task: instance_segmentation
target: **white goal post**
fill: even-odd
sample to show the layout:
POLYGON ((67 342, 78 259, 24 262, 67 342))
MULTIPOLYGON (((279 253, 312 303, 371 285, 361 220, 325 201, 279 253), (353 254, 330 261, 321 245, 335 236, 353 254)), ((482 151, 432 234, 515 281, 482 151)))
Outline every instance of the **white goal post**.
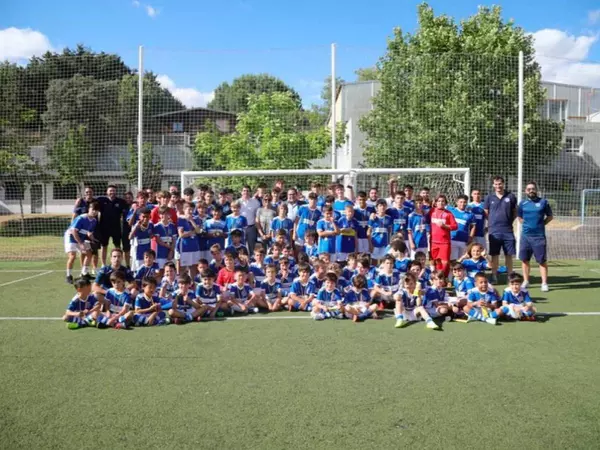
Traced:
POLYGON ((294 170, 289 169, 263 170, 256 169, 250 170, 199 171, 181 171, 181 191, 189 186, 197 185, 196 180, 202 179, 252 177, 259 178, 292 176, 297 177, 308 177, 321 176, 344 177, 345 183, 356 187, 358 181, 364 178, 371 177, 371 178, 397 176, 403 175, 409 177, 425 177, 430 180, 444 176, 461 186, 462 193, 469 196, 471 185, 470 168, 351 168, 342 170, 332 169, 316 169, 294 170))

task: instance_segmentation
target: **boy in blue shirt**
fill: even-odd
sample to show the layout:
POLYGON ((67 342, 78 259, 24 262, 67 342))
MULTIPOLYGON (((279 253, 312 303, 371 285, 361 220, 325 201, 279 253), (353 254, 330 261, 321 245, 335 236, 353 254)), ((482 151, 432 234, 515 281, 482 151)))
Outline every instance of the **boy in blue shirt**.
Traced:
POLYGON ((353 280, 351 287, 344 293, 344 313, 346 317, 351 319, 355 322, 363 321, 369 318, 377 319, 381 318, 377 314, 377 305, 372 303, 370 294, 367 288, 367 281, 365 277, 361 275, 357 275, 353 280))
POLYGON ((144 278, 153 278, 159 281, 160 277, 160 270, 157 263, 155 261, 155 251, 149 249, 144 252, 143 264, 136 272, 135 277, 134 277, 138 285, 138 288, 141 288, 141 283, 144 278))
POLYGON ((99 202, 93 201, 88 205, 88 213, 79 215, 73 220, 65 234, 65 251, 68 256, 66 266, 66 282, 72 285, 73 281, 72 270, 77 253, 81 253, 83 258, 81 275, 88 275, 88 266, 91 262, 92 253, 91 248, 91 240, 97 225, 97 218, 100 208, 99 202))
POLYGON ((240 214, 241 207, 241 203, 238 201, 236 201, 231 204, 232 213, 226 217, 227 232, 229 233, 230 238, 227 245, 231 245, 231 233, 235 230, 239 230, 241 233, 241 243, 245 245, 245 234, 248 223, 246 218, 240 214))
POLYGON ((199 219, 193 216, 194 205, 190 202, 184 203, 183 215, 178 218, 177 226, 179 239, 176 257, 178 273, 182 273, 183 270, 188 269, 193 278, 196 274, 196 265, 200 257, 199 235, 202 231, 201 227, 202 223, 199 219))
POLYGON ((218 245, 221 249, 225 248, 225 241, 227 237, 227 224, 222 218, 222 208, 216 205, 213 209, 213 216, 204 223, 205 236, 208 240, 208 246, 212 254, 213 245, 218 245))
POLYGON ((416 252, 422 252, 427 253, 429 244, 429 239, 430 227, 428 218, 423 210, 423 199, 421 196, 417 196, 414 203, 415 207, 414 211, 409 214, 407 219, 408 245, 410 252, 410 257, 414 260, 416 252))
POLYGON ((317 294, 312 306, 311 316, 315 320, 322 320, 330 318, 344 319, 344 313, 343 298, 340 292, 336 289, 337 277, 334 273, 327 273, 325 279, 324 285, 317 294))
POLYGON ((126 329, 133 320, 133 303, 130 295, 125 289, 126 279, 122 272, 113 272, 110 276, 112 287, 105 293, 105 303, 106 311, 105 316, 107 319, 107 326, 119 329, 126 329))
POLYGON ((246 283, 246 272, 242 269, 235 269, 235 281, 229 288, 228 303, 231 309, 232 316, 235 312, 248 313, 259 313, 258 305, 265 307, 267 306, 257 297, 250 285, 246 283))
POLYGON ((455 290, 456 296, 459 299, 466 299, 467 295, 470 290, 475 288, 474 280, 470 277, 466 276, 464 267, 459 263, 455 263, 452 268, 453 274, 453 278, 452 282, 455 290))
POLYGON ((287 244, 292 244, 292 238, 294 223, 288 216, 288 208, 287 204, 280 204, 278 207, 278 216, 274 218, 271 222, 270 231, 270 236, 271 240, 275 241, 275 235, 279 230, 283 230, 285 233, 285 239, 287 244))
POLYGON ((200 311, 198 317, 198 321, 203 317, 208 317, 210 321, 215 319, 216 315, 224 313, 227 307, 227 303, 222 300, 220 287, 215 282, 215 273, 209 269, 200 273, 201 281, 196 288, 196 302, 200 304, 200 311))
POLYGON ((65 313, 62 319, 66 322, 69 329, 76 329, 88 326, 95 326, 100 311, 101 303, 97 301, 96 297, 91 294, 92 290, 91 283, 85 276, 74 281, 73 285, 78 293, 70 300, 65 313))
POLYGON ((318 197, 316 193, 312 192, 308 194, 308 205, 303 205, 298 207, 298 211, 295 220, 294 238, 296 246, 301 247, 305 245, 306 238, 306 234, 311 231, 317 232, 316 231, 317 222, 321 219, 322 213, 318 208, 317 201, 318 197))
POLYGON ((482 321, 495 326, 498 316, 495 310, 498 306, 499 300, 498 296, 495 290, 488 285, 488 281, 484 273, 477 273, 475 276, 475 288, 470 290, 467 297, 467 304, 463 309, 468 318, 467 322, 478 321, 482 321))
MULTIPOLYGON (((394 311, 396 319, 395 328, 402 328, 406 326, 411 322, 415 322, 419 320, 419 307, 421 306, 420 295, 420 290, 417 285, 417 279, 411 272, 405 276, 403 283, 403 288, 394 295, 395 305, 395 309, 394 311)), ((434 323, 430 316, 427 325, 428 328, 433 328, 434 323)))
POLYGON ((372 248, 371 255, 374 265, 378 265, 385 255, 386 248, 389 242, 389 236, 392 225, 392 219, 386 214, 387 204, 384 199, 379 199, 377 202, 377 213, 373 218, 369 220, 369 225, 368 234, 372 248))
POLYGON ((394 194, 394 202, 392 206, 386 210, 386 214, 393 220, 392 231, 392 235, 401 234, 408 245, 407 225, 408 213, 404 204, 405 198, 403 191, 399 191, 394 194))
POLYGON ((480 189, 472 189, 471 196, 472 201, 467 206, 467 210, 473 214, 473 221, 475 225, 475 233, 473 238, 473 242, 482 245, 485 250, 487 246, 485 235, 486 227, 485 228, 486 217, 480 189))
POLYGON ((355 252, 357 247, 357 242, 358 222, 354 217, 354 209, 353 205, 346 205, 344 212, 344 216, 340 218, 337 222, 339 233, 336 238, 336 261, 341 262, 345 262, 347 259, 349 254, 355 252))
POLYGON ((305 242, 303 247, 303 251, 311 258, 314 257, 318 257, 318 247, 317 242, 318 236, 316 230, 308 230, 305 235, 305 242))
POLYGON ((434 318, 449 315, 451 311, 449 304, 450 300, 446 291, 447 281, 444 271, 439 271, 432 273, 431 278, 432 286, 427 288, 422 297, 422 308, 419 312, 423 318, 427 321, 427 327, 433 329, 439 329, 439 326, 433 322, 429 322, 426 317, 434 318))
POLYGON ((456 207, 451 207, 447 209, 453 214, 458 227, 457 230, 451 232, 451 261, 457 261, 466 252, 467 246, 474 236, 475 232, 475 228, 474 215, 466 210, 468 199, 467 195, 461 195, 457 197, 456 203, 456 207))
POLYGON ((154 236, 156 243, 156 261, 162 276, 165 264, 169 261, 173 259, 174 255, 175 244, 177 236, 177 230, 176 225, 171 222, 169 208, 165 206, 161 206, 158 211, 160 220, 154 227, 154 236))
POLYGON ((192 278, 186 273, 185 273, 178 276, 178 288, 175 292, 171 307, 168 311, 168 313, 172 323, 177 324, 181 324, 193 321, 198 319, 204 311, 199 303, 197 303, 195 294, 190 288, 192 284, 192 278))
POLYGON ((300 265, 298 268, 299 277, 295 279, 291 285, 287 303, 288 311, 308 311, 312 310, 312 301, 314 298, 317 291, 315 284, 310 279, 310 269, 308 265, 300 265))
POLYGON ((272 312, 280 310, 283 304, 282 284, 277 279, 277 270, 276 266, 271 264, 266 267, 266 278, 261 281, 259 285, 262 294, 268 306, 268 310, 272 312))
POLYGON ((129 269, 121 264, 123 255, 123 251, 119 248, 115 248, 111 251, 110 260, 110 265, 104 266, 97 272, 96 278, 93 287, 94 292, 98 299, 103 301, 106 291, 112 287, 110 277, 113 272, 120 272, 123 274, 126 281, 126 286, 132 298, 137 296, 138 289, 133 275, 129 269))
POLYGON ((390 255, 386 255, 383 260, 382 268, 379 272, 374 281, 375 285, 371 292, 371 296, 374 301, 379 301, 379 309, 381 310, 385 309, 385 306, 393 301, 394 294, 400 289, 400 274, 394 267, 394 257, 390 255))
MULTIPOLYGON (((342 184, 335 184, 334 187, 335 199, 333 203, 333 210, 337 212, 341 215, 345 209, 348 204, 353 206, 353 202, 351 199, 347 199, 344 195, 344 188, 342 184)), ((352 195, 352 187, 348 185, 348 189, 351 190, 352 195)))
POLYGON ((333 208, 330 206, 324 206, 323 210, 324 218, 319 220, 317 224, 317 232, 319 237, 318 248, 319 254, 328 253, 332 260, 335 256, 335 247, 336 237, 339 233, 339 229, 333 217, 333 208))
POLYGON ((357 238, 357 253, 368 253, 371 251, 370 242, 368 235, 369 223, 371 216, 375 214, 375 207, 367 205, 367 195, 364 191, 360 191, 357 196, 357 203, 355 206, 355 211, 354 218, 358 221, 357 238))
POLYGON ((523 278, 520 274, 514 273, 509 274, 509 286, 504 290, 502 298, 502 316, 509 316, 514 319, 519 319, 527 321, 536 321, 535 312, 536 314, 536 309, 530 296, 526 289, 522 289, 523 278))
POLYGON ((136 298, 135 302, 134 325, 141 326, 164 325, 168 324, 170 321, 165 313, 162 309, 160 298, 155 294, 157 283, 155 279, 151 278, 147 278, 142 281, 142 291, 136 298))

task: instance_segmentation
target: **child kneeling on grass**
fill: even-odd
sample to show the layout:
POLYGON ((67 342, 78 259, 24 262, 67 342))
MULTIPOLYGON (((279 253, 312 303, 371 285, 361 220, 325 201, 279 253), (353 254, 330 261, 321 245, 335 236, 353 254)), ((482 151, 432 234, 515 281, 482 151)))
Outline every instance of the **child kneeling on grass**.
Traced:
POLYGON ((217 314, 224 314, 226 309, 228 309, 227 302, 221 299, 221 289, 219 285, 215 284, 215 273, 210 269, 205 269, 201 274, 201 281, 196 288, 196 302, 201 304, 201 313, 198 317, 199 322, 201 317, 206 317, 210 320, 214 320, 217 314))
POLYGON ((76 329, 89 326, 95 326, 101 306, 94 295, 91 294, 91 281, 85 277, 81 277, 73 282, 77 293, 71 300, 62 319, 69 324, 66 326, 70 329, 76 329))
POLYGON ((356 275, 352 280, 352 286, 345 292, 344 299, 344 312, 346 317, 351 319, 355 322, 363 321, 369 318, 378 319, 380 318, 377 313, 377 305, 371 302, 371 297, 368 290, 366 289, 367 281, 363 275, 356 275))
POLYGON ((319 291, 316 298, 313 302, 311 316, 316 320, 322 320, 330 318, 334 318, 343 319, 345 310, 344 308, 342 295, 336 287, 337 283, 337 276, 333 273, 327 273, 325 279, 324 286, 319 291))

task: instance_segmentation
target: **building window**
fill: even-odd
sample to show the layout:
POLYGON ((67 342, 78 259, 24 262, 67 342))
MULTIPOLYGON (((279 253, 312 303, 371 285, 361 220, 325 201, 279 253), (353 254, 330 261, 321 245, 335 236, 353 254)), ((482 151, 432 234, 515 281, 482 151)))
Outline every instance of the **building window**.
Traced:
POLYGON ((5 197, 5 201, 15 201, 24 199, 24 186, 21 186, 20 183, 12 181, 4 181, 5 197))
POLYGON ((567 119, 567 100, 547 99, 544 108, 542 112, 544 118, 557 122, 564 121, 567 119))
POLYGON ((62 185, 56 182, 53 186, 53 200, 75 200, 78 196, 78 184, 66 184, 62 185))
POLYGON ((584 148, 584 138, 579 136, 567 136, 565 139, 565 144, 564 149, 566 153, 579 153, 583 152, 584 148))
POLYGON ((184 130, 184 126, 183 122, 175 122, 171 125, 173 125, 172 130, 173 128, 173 132, 183 132, 184 130))

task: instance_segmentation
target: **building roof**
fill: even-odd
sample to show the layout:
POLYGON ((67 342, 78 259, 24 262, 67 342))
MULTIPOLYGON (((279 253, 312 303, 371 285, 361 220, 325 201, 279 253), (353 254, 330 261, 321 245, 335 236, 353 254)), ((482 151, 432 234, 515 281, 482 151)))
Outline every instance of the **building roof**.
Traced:
POLYGON ((234 119, 238 116, 233 113, 201 107, 191 108, 187 109, 168 112, 154 115, 153 118, 159 118, 176 116, 189 115, 209 115, 211 114, 224 116, 228 116, 234 119))
POLYGON ((600 168, 595 162, 592 156, 586 153, 568 153, 562 150, 559 155, 551 163, 546 166, 541 168, 542 172, 547 174, 563 176, 594 177, 600 177, 600 168))

